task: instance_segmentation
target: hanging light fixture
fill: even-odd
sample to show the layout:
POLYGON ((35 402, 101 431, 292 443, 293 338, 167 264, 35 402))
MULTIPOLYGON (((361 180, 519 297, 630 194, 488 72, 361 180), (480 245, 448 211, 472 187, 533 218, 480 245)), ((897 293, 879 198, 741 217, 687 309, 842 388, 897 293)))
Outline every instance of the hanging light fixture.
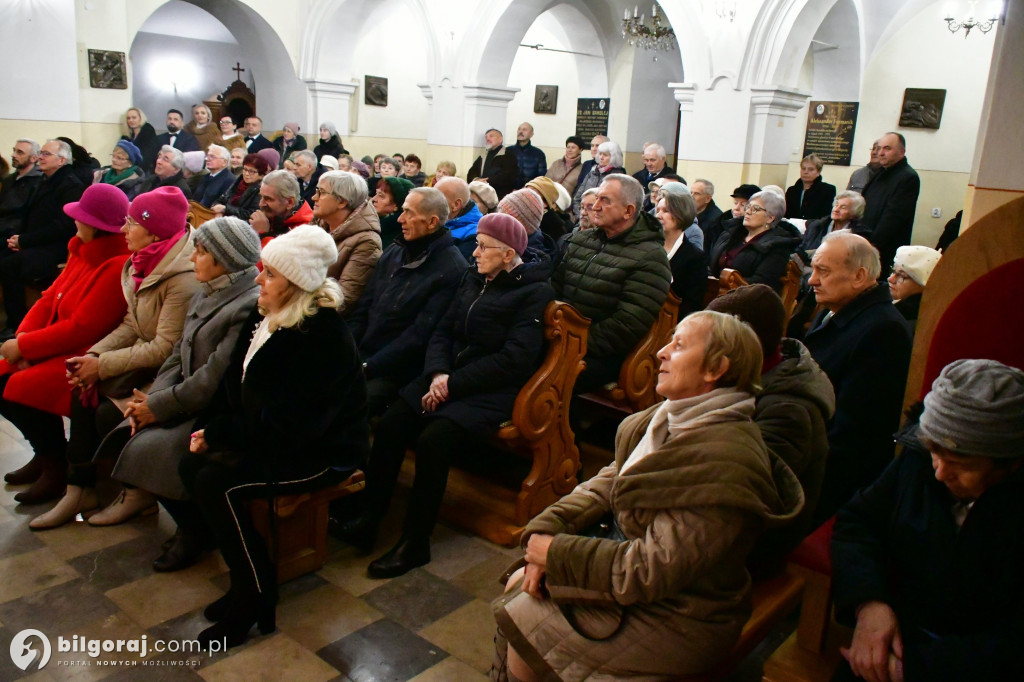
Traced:
POLYGON ((987 20, 980 21, 975 19, 975 10, 976 0, 970 1, 970 12, 968 18, 958 21, 951 16, 948 16, 944 19, 947 23, 947 27, 951 33, 957 33, 962 27, 965 32, 965 39, 973 29, 977 28, 981 33, 986 33, 992 29, 999 17, 993 17, 987 20))
POLYGON ((671 26, 663 25, 663 17, 656 3, 652 7, 651 27, 645 23, 646 15, 639 14, 638 6, 634 7, 633 14, 630 18, 628 8, 624 12, 624 17, 622 27, 622 38, 632 46, 648 50, 674 51, 677 46, 675 33, 671 26))

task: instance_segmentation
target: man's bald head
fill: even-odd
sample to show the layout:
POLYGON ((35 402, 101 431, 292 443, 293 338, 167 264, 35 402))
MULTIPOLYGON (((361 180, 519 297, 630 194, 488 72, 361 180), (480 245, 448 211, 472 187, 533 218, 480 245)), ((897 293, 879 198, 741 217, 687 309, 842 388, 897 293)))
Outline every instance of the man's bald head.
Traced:
POLYGON ((458 216, 470 200, 470 192, 467 182, 458 177, 450 176, 440 180, 435 184, 435 188, 443 194, 448 202, 450 219, 458 216))

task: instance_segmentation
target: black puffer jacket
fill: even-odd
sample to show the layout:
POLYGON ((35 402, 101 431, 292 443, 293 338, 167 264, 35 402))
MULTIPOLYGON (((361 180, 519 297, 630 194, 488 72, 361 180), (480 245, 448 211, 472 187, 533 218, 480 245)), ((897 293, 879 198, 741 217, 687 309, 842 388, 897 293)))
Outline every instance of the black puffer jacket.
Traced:
POLYGON ((541 364, 544 349, 543 318, 545 307, 555 296, 542 271, 521 265, 511 272, 501 272, 489 283, 472 267, 465 272, 452 304, 431 338, 422 375, 403 389, 400 395, 417 410, 436 373, 448 373, 449 398, 433 414, 450 419, 472 432, 491 436, 501 423, 510 418, 517 394, 541 364))
POLYGON ((347 321, 364 360, 367 379, 385 377, 401 384, 409 382, 422 372, 426 347, 437 325, 448 310, 461 277, 467 266, 448 229, 443 227, 437 232, 422 238, 428 242, 407 242, 401 234, 386 248, 377 264, 364 292, 347 321))
POLYGON ((567 251, 551 280, 558 298, 570 303, 583 315, 591 319, 587 343, 587 355, 606 358, 624 357, 649 330, 669 290, 671 274, 664 243, 664 235, 659 222, 649 214, 640 213, 637 223, 631 228, 611 239, 599 228, 578 231, 569 236, 567 251))
MULTIPOLYGON (((777 292, 781 291, 781 279, 785 273, 789 257, 801 244, 801 234, 790 223, 780 222, 758 239, 746 245, 735 257, 728 267, 738 271, 748 284, 762 283, 772 287, 777 292)), ((721 257, 727 252, 742 243, 748 233, 741 221, 726 227, 711 251, 710 258, 710 268, 713 275, 718 276, 723 268, 720 264, 721 257)))
POLYGON ((243 178, 239 177, 232 185, 230 189, 220 197, 219 203, 225 206, 224 216, 232 216, 247 221, 253 212, 259 209, 261 180, 247 186, 237 202, 232 203, 232 198, 243 178))

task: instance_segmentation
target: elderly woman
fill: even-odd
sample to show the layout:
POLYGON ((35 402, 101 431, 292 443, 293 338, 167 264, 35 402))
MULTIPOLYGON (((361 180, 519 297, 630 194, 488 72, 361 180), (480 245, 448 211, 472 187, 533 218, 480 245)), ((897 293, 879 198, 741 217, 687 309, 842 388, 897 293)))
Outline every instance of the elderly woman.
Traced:
MULTIPOLYGON (((372 203, 379 220, 382 248, 386 249, 401 232, 401 226, 398 220, 402 212, 402 206, 410 190, 414 189, 413 183, 405 179, 392 176, 383 176, 377 184, 376 192, 373 196, 372 203)), ((390 157, 382 161, 382 168, 387 168, 385 161, 391 161, 390 157)))
POLYGON ((75 220, 77 231, 68 244, 68 262, 57 279, 32 307, 17 329, 16 337, 0 345, 0 393, 0 413, 20 430, 33 449, 33 457, 28 464, 5 475, 5 481, 14 485, 32 484, 31 488, 18 493, 14 498, 19 502, 32 504, 59 497, 63 492, 66 479, 65 440, 62 417, 71 414, 71 391, 66 378, 65 360, 81 353, 112 330, 125 314, 126 302, 120 291, 120 272, 129 254, 120 233, 128 208, 128 200, 120 190, 107 183, 88 187, 79 201, 66 204, 63 211, 75 220))
POLYGON ((544 309, 555 296, 544 272, 524 266, 521 259, 527 243, 526 231, 516 219, 501 213, 481 217, 477 232, 476 265, 464 274, 453 302, 431 338, 422 375, 407 386, 379 422, 366 472, 368 502, 363 515, 343 525, 340 532, 343 538, 367 550, 373 547, 379 523, 387 511, 406 450, 411 447, 416 451, 416 472, 400 540, 391 550, 370 564, 368 572, 374 578, 396 577, 430 561, 430 537, 442 502, 451 458, 456 454, 474 452, 510 417, 517 394, 539 365, 544 347, 542 323, 544 309))
POLYGON ((827 234, 838 230, 847 229, 854 233, 869 238, 872 230, 858 222, 864 213, 866 205, 863 196, 856 192, 850 191, 843 191, 836 195, 830 215, 825 217, 807 222, 801 246, 809 258, 820 245, 822 240, 827 234))
POLYGON ((471 198, 477 206, 482 215, 486 215, 494 211, 497 207, 499 202, 496 192, 492 186, 485 182, 481 181, 474 181, 469 183, 469 187, 471 198))
POLYGON ((690 236, 693 230, 703 239, 703 234, 695 221, 697 211, 695 201, 686 186, 676 181, 665 185, 656 206, 656 215, 665 232, 665 247, 669 260, 672 276, 671 291, 680 298, 679 317, 683 318, 690 313, 702 309, 707 284, 708 268, 702 248, 703 244, 690 236))
POLYGON ((392 157, 383 157, 379 164, 381 178, 390 177, 398 177, 401 175, 403 168, 403 163, 392 157))
POLYGON ((313 217, 331 236, 337 247, 337 259, 328 269, 328 276, 338 281, 344 294, 344 301, 339 311, 351 310, 362 293, 382 252, 379 218, 372 204, 368 199, 366 182, 360 175, 342 171, 330 171, 320 176, 314 196, 313 217))
POLYGON ((897 248, 892 271, 887 280, 889 290, 896 308, 907 321, 912 333, 916 323, 922 296, 932 272, 942 254, 934 249, 918 245, 908 245, 897 248))
POLYGON ((264 634, 274 629, 277 586, 274 567, 246 506, 246 500, 316 490, 346 478, 364 459, 369 448, 365 384, 355 344, 337 309, 343 299, 339 285, 325 274, 338 256, 333 239, 320 227, 305 224, 273 240, 263 249, 258 306, 251 319, 259 323, 253 336, 241 335, 222 383, 225 396, 202 428, 193 434, 191 450, 178 467, 185 487, 197 503, 229 569, 231 582, 227 594, 203 611, 208 620, 219 621, 198 635, 201 642, 226 639, 227 646, 242 644, 254 623, 264 634))
POLYGON ((286 122, 283 127, 281 135, 276 138, 273 142, 273 149, 278 152, 282 161, 279 167, 283 168, 283 161, 290 158, 294 152, 303 150, 307 148, 307 144, 305 138, 299 135, 300 127, 298 123, 292 122, 286 122))
POLYGON ((319 128, 319 143, 315 146, 313 151, 319 161, 326 155, 338 158, 349 153, 344 147, 336 127, 331 121, 324 121, 319 128))
POLYGON ((428 187, 433 187, 437 185, 435 184, 445 177, 451 177, 456 175, 456 167, 454 163, 450 161, 444 160, 439 162, 433 175, 424 182, 423 186, 428 187))
POLYGON ((93 184, 101 183, 116 186, 127 196, 131 196, 135 187, 143 181, 145 174, 141 167, 143 160, 142 153, 136 145, 126 140, 119 140, 116 145, 111 155, 111 164, 96 171, 93 177, 93 184))
POLYGON ((125 113, 122 118, 122 127, 123 133, 120 139, 130 141, 139 149, 143 157, 142 168, 147 169, 152 168, 160 147, 155 130, 151 124, 147 122, 145 115, 139 108, 131 107, 125 113))
POLYGON ((199 144, 199 150, 205 150, 212 144, 220 144, 223 138, 220 129, 219 123, 214 122, 211 110, 205 104, 194 104, 191 110, 191 121, 184 126, 184 130, 195 136, 199 144))
POLYGON ((578 223, 580 215, 580 203, 584 192, 588 189, 598 187, 606 176, 615 173, 626 173, 623 163, 623 153, 620 147, 616 142, 610 140, 599 144, 594 166, 588 174, 582 178, 575 190, 572 208, 573 217, 578 223))
POLYGON ((249 154, 244 157, 241 174, 229 190, 220 197, 219 203, 214 204, 211 208, 217 215, 236 217, 247 221, 253 213, 259 209, 260 196, 259 192, 263 177, 271 170, 270 164, 261 156, 257 154, 249 154))
POLYGON ((823 160, 813 153, 801 160, 799 179, 785 192, 786 210, 785 217, 808 220, 820 218, 828 215, 836 194, 836 186, 823 182, 821 175, 823 160))
POLYGON ((786 204, 775 192, 761 191, 752 196, 746 206, 742 222, 726 227, 711 250, 709 263, 713 275, 718 276, 723 269, 728 268, 736 270, 748 284, 761 283, 769 285, 778 293, 781 289, 781 279, 785 273, 788 260, 800 243, 800 233, 788 223, 781 223, 786 204))
POLYGON ((509 579, 507 593, 492 604, 499 627, 499 669, 507 637, 509 680, 619 678, 673 679, 706 671, 721 661, 738 637, 749 613, 750 578, 744 561, 764 524, 791 520, 804 503, 797 479, 786 469, 777 488, 766 448, 752 419, 762 363, 761 344, 751 328, 732 316, 702 310, 682 320, 668 344, 657 353, 662 365, 656 389, 666 400, 623 421, 617 434, 615 461, 529 523, 522 536, 526 565, 509 579), (589 537, 585 532, 606 519, 611 532, 589 537))
MULTIPOLYGON (((70 516, 96 507, 94 457, 102 439, 124 419, 124 411, 135 390, 147 388, 181 336, 189 303, 200 286, 193 274, 191 229, 187 223, 188 202, 178 188, 168 187, 141 195, 131 202, 123 229, 128 250, 132 253, 121 272, 121 289, 127 304, 127 313, 119 326, 81 355, 67 360, 68 380, 79 390, 78 399, 72 401, 70 438, 67 449, 69 492, 74 485, 80 495, 61 504, 77 509, 70 516)), ((155 496, 128 486, 106 509, 90 517, 90 525, 111 525, 121 523, 141 513, 156 511, 155 496)))
POLYGON ((571 194, 575 191, 582 165, 581 153, 586 144, 581 137, 571 136, 566 139, 564 156, 552 162, 545 176, 560 184, 571 194))
POLYGON ((418 187, 422 186, 426 180, 426 174, 421 170, 422 164, 421 159, 415 154, 410 153, 403 161, 403 165, 402 172, 400 176, 408 180, 418 187))

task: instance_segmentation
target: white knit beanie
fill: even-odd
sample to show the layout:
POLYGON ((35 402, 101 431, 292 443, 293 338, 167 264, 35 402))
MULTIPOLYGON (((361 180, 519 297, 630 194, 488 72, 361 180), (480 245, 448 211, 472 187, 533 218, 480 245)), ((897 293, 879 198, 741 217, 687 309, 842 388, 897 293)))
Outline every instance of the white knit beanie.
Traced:
POLYGON ((301 225, 274 239, 262 249, 262 261, 276 270, 292 283, 307 292, 314 292, 326 281, 328 267, 336 262, 338 254, 334 240, 324 229, 313 225, 301 225))
POLYGON ((894 262, 895 267, 904 271, 915 282, 922 287, 926 286, 932 271, 941 257, 941 253, 926 246, 914 245, 906 245, 898 248, 895 255, 894 262))

